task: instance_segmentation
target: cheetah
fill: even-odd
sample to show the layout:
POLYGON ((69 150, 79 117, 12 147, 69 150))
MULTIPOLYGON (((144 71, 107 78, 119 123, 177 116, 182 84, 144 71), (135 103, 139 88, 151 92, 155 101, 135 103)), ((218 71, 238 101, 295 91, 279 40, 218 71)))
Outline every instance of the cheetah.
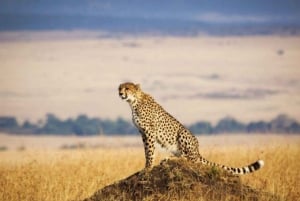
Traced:
POLYGON ((175 157, 183 157, 195 163, 200 163, 211 166, 218 166, 235 175, 240 175, 250 173, 262 168, 264 164, 264 160, 259 160, 249 165, 240 168, 230 167, 212 162, 209 161, 203 157, 199 152, 199 146, 197 138, 184 126, 171 115, 167 112, 149 95, 142 91, 139 84, 135 84, 130 82, 120 84, 119 89, 118 88, 120 98, 128 102, 132 111, 132 119, 134 124, 140 132, 143 141, 146 161, 145 170, 149 170, 153 167, 155 144, 156 143, 160 144, 164 148, 168 149, 175 157))

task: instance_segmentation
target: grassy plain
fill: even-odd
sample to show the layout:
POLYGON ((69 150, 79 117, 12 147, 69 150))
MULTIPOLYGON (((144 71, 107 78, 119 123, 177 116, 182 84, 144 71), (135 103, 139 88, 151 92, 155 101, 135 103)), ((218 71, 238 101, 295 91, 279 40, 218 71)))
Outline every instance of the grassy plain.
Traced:
MULTIPOLYGON (((99 137, 98 139, 92 138, 93 141, 98 140, 105 144, 105 139, 111 147, 104 147, 92 148, 92 146, 82 146, 86 148, 74 149, 44 149, 40 147, 20 149, 10 149, 8 144, 8 150, 0 152, 0 200, 8 201, 26 200, 34 201, 41 200, 45 201, 60 200, 81 200, 92 195, 96 191, 107 185, 124 178, 142 169, 144 165, 144 155, 142 146, 138 143, 139 139, 133 137, 129 139, 99 137), (110 143, 115 139, 115 145, 120 144, 119 148, 110 143), (128 147, 128 141, 132 142, 128 147)), ((294 136, 263 135, 244 136, 240 135, 236 136, 232 135, 226 136, 199 137, 201 153, 208 159, 220 163, 235 166, 241 166, 251 162, 260 158, 265 161, 265 167, 259 171, 253 174, 242 176, 242 182, 254 188, 263 190, 281 196, 282 200, 294 201, 299 200, 300 194, 300 176, 299 172, 300 166, 300 136, 294 136)), ((166 154, 158 153, 157 163, 166 154)), ((43 140, 37 139, 38 142, 43 140)))

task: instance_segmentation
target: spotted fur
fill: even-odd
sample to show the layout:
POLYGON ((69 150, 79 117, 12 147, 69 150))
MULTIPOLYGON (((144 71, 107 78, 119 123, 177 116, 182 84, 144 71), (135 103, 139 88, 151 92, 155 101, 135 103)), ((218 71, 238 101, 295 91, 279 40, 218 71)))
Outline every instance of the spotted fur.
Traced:
POLYGON ((214 166, 218 166, 234 174, 246 174, 260 169, 265 164, 261 159, 252 164, 239 168, 229 167, 212 162, 209 161, 202 157, 198 148, 199 146, 197 138, 186 128, 171 115, 167 112, 149 95, 143 92, 138 84, 131 83, 127 82, 120 85, 119 88, 119 96, 128 102, 132 111, 132 118, 133 122, 138 129, 142 137, 144 145, 146 163, 145 168, 152 168, 154 159, 155 141, 163 147, 171 150, 174 155, 180 157, 184 157, 189 160, 195 162, 200 162, 207 165, 214 166))

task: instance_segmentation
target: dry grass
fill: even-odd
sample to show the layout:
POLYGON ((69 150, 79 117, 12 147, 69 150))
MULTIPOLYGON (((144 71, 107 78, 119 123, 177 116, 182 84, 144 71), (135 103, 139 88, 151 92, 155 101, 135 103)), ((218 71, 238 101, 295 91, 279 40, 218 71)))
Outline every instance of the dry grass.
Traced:
POLYGON ((108 184, 136 171, 143 166, 141 158, 144 156, 136 150, 127 149, 115 151, 116 150, 74 150, 66 151, 34 152, 29 151, 20 153, 14 152, 5 152, 1 153, 1 158, 6 158, 6 162, 0 164, 0 189, 2 200, 79 200, 89 195, 99 188, 103 187, 108 184), (22 162, 15 162, 16 159, 22 162), (118 158, 119 162, 115 159, 118 158))
MULTIPOLYGON (((20 151, 0 151, 0 200, 29 200, 33 201, 38 200, 81 200, 92 195, 96 191, 114 182, 127 177, 143 168, 144 162, 143 149, 139 147, 133 148, 124 148, 117 149, 108 149, 59 150, 37 151, 30 150, 20 151)), ((253 174, 247 175, 241 178, 243 183, 256 189, 260 189, 281 196, 282 200, 288 200, 292 201, 299 200, 300 194, 300 176, 299 172, 300 166, 300 145, 299 136, 292 141, 286 142, 281 141, 262 146, 243 146, 237 145, 214 147, 216 146, 204 146, 200 148, 204 156, 213 161, 229 165, 240 166, 255 160, 259 157, 265 160, 266 165, 263 169, 253 174)), ((253 137, 247 137, 252 142, 253 137)))

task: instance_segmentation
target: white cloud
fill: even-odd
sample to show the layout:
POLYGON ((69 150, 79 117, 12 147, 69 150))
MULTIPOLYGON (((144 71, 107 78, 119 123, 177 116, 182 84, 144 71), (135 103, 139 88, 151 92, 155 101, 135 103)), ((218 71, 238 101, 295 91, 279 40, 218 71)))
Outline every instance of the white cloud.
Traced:
POLYGON ((240 23, 244 22, 253 23, 259 23, 266 22, 272 20, 270 17, 265 16, 247 15, 236 15, 238 14, 227 15, 219 13, 209 12, 210 13, 205 13, 197 15, 196 15, 195 19, 199 21, 214 23, 240 23))

